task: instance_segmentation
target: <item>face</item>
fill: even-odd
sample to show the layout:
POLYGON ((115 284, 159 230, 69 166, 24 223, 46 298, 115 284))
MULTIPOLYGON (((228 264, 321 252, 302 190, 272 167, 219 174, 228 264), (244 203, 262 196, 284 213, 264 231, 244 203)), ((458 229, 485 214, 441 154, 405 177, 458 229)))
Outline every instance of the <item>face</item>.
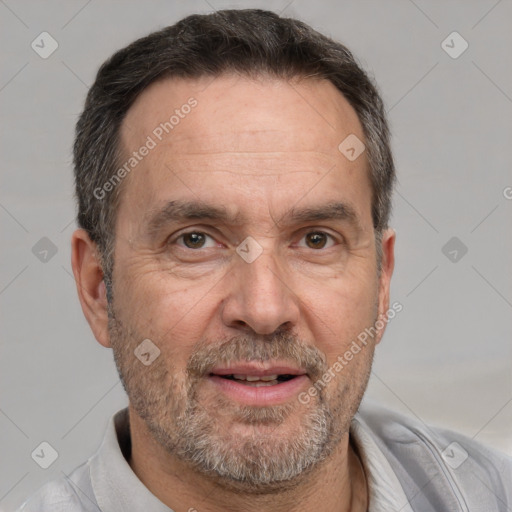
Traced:
POLYGON ((113 291, 109 325, 110 342, 132 407, 161 446, 201 473, 228 485, 256 491, 290 484, 328 458, 347 431, 367 385, 375 344, 380 340, 381 331, 338 372, 332 369, 361 332, 372 326, 387 309, 392 237, 384 236, 384 271, 378 274, 375 239, 371 215, 371 190, 365 152, 351 162, 337 148, 350 133, 365 140, 357 115, 340 93, 327 81, 254 80, 224 75, 213 80, 165 80, 149 86, 133 105, 123 123, 121 136, 127 159, 151 138, 155 144, 124 180, 117 218, 113 291), (313 393, 307 391, 330 371, 333 376, 313 393), (160 125, 175 114, 168 134, 160 125), (308 393, 309 401, 298 399, 308 393))

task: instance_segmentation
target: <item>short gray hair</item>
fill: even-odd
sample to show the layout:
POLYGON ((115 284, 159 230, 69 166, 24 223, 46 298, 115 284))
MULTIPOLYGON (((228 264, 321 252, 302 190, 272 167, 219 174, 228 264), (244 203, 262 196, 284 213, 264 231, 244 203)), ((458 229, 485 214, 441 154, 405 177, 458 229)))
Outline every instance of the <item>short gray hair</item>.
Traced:
POLYGON ((388 225, 395 174, 388 126, 382 100, 372 80, 358 64, 349 50, 343 45, 321 34, 302 22, 291 18, 282 18, 270 11, 249 9, 245 10, 225 10, 206 15, 191 15, 172 25, 138 40, 117 52, 101 66, 87 96, 84 110, 77 123, 74 150, 75 181, 78 204, 77 222, 98 246, 104 272, 109 283, 113 266, 113 255, 116 216, 122 185, 114 187, 105 198, 99 200, 94 192, 100 188, 114 175, 122 160, 120 133, 121 124, 131 106, 144 89, 157 80, 168 78, 199 78, 233 72, 248 76, 268 76, 285 79, 298 78, 328 79, 340 91, 357 113, 364 132, 372 194, 372 217, 377 240, 388 225))

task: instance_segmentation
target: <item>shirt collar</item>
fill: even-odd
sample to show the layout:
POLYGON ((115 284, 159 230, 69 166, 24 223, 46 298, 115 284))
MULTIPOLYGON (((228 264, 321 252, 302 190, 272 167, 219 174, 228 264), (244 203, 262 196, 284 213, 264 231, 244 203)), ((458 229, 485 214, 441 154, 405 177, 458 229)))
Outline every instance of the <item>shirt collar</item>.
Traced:
POLYGON ((129 433, 129 424, 128 409, 122 409, 110 420, 104 440, 98 452, 91 460, 91 482, 96 499, 101 510, 112 512, 123 512, 127 510, 150 510, 156 512, 173 512, 150 492, 134 473, 123 454, 129 454, 131 449, 129 433))
POLYGON ((368 512, 388 512, 391 510, 399 510, 402 512, 414 512, 396 475, 388 461, 375 442, 359 414, 356 414, 352 421, 350 429, 350 437, 355 446, 364 468, 368 484, 369 504, 368 512))

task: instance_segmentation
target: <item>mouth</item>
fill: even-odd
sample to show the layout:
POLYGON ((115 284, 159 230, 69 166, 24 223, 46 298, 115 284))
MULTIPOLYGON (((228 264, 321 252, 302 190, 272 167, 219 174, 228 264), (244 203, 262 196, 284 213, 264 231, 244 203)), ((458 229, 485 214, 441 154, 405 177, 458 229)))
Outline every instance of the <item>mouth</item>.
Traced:
POLYGON ((297 375, 283 374, 280 375, 276 374, 265 376, 246 375, 240 374, 232 374, 228 375, 219 375, 219 377, 230 380, 236 381, 242 384, 253 387, 258 387, 273 386, 278 384, 282 382, 286 382, 297 377, 297 375))
POLYGON ((286 402, 295 396, 305 385, 309 378, 305 370, 287 365, 247 363, 215 368, 209 375, 209 380, 223 393, 233 400, 248 405, 274 405, 286 402))

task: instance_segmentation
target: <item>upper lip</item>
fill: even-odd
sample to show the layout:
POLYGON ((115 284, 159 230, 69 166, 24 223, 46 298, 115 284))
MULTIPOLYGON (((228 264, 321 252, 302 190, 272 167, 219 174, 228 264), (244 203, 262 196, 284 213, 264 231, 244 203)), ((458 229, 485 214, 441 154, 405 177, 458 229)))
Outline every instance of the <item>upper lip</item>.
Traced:
POLYGON ((263 363, 248 363, 238 363, 222 366, 218 366, 212 369, 210 373, 216 375, 222 376, 235 374, 240 375, 259 376, 257 377, 272 375, 301 375, 306 374, 305 370, 301 368, 295 367, 285 363, 284 364, 267 362, 263 363))

